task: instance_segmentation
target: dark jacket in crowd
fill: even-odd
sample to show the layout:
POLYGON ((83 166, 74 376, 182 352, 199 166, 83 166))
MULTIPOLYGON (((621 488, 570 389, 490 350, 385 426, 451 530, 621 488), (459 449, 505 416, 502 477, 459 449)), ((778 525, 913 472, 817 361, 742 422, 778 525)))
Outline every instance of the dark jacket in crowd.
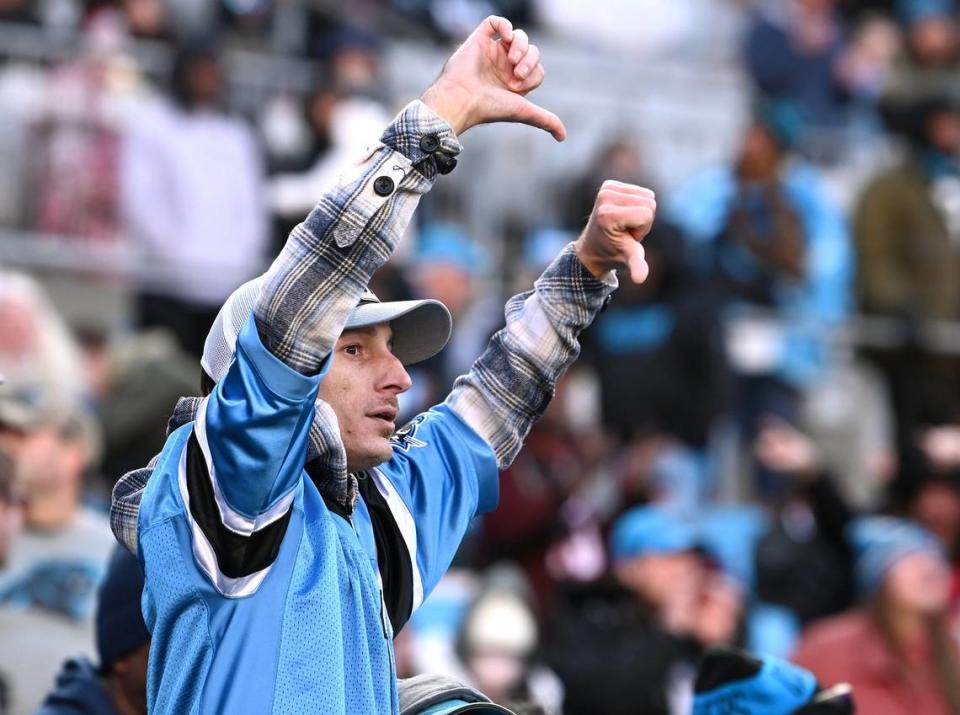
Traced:
POLYGON ((75 658, 65 662, 63 668, 57 677, 55 689, 48 695, 35 715, 118 715, 103 687, 99 672, 92 662, 84 658, 75 658))
POLYGON ((554 612, 545 631, 544 659, 563 681, 565 689, 563 712, 567 715, 636 715, 670 715, 670 685, 686 672, 692 676, 693 666, 700 654, 699 647, 692 639, 680 638, 666 631, 642 608, 634 594, 611 581, 592 584, 566 586, 557 597, 554 612))
POLYGON ((812 520, 797 517, 799 512, 789 505, 781 511, 774 527, 761 539, 756 551, 757 587, 760 598, 767 602, 789 607, 803 624, 844 610, 852 604, 854 590, 852 557, 844 533, 854 514, 828 476, 823 475, 801 488, 792 504, 808 510, 812 520))
POLYGON ((960 255, 953 246, 944 217, 933 201, 930 182, 919 160, 912 158, 877 177, 866 189, 856 215, 855 227, 858 261, 858 290, 860 307, 867 313, 949 320, 960 319, 960 255))

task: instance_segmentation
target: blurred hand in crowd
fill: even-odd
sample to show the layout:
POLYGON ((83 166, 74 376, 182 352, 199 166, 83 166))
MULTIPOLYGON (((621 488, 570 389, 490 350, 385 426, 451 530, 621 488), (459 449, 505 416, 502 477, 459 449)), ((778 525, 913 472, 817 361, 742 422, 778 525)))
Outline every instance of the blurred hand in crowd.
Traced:
POLYGON ((566 128, 557 116, 526 99, 527 94, 541 85, 545 75, 537 46, 530 43, 525 31, 513 28, 508 19, 492 16, 481 23, 446 63, 439 77, 423 95, 422 100, 450 123, 454 130, 459 134, 476 125, 495 122, 517 122, 543 129, 560 141, 566 138, 566 128))
POLYGON ((762 427, 755 442, 754 449, 757 458, 766 468, 805 480, 812 480, 817 477, 822 465, 822 458, 819 448, 811 439, 781 419, 768 418, 762 427))
POLYGON ((929 429, 923 434, 920 441, 921 447, 929 460, 938 471, 947 471, 960 467, 960 427, 948 425, 929 429))

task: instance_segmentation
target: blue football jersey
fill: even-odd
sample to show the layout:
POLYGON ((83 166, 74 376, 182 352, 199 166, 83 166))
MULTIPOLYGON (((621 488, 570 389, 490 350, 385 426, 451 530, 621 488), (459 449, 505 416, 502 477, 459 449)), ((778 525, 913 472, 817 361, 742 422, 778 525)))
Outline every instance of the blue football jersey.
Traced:
POLYGON ((325 371, 310 378, 287 367, 263 346, 251 317, 238 338, 234 363, 199 408, 196 420, 171 433, 144 492, 137 523, 138 551, 146 572, 142 607, 152 638, 148 672, 148 705, 150 713, 357 713, 398 713, 392 637, 446 571, 473 517, 497 506, 499 474, 495 452, 445 404, 418 416, 395 436, 393 459, 359 477, 359 498, 352 514, 323 499, 304 460, 315 401, 325 371))

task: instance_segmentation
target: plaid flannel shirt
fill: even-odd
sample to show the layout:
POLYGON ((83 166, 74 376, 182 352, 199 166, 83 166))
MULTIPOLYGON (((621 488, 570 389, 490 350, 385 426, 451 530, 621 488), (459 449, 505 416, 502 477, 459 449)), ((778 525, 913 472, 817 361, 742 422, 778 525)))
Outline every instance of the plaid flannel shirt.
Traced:
POLYGON ((556 382, 579 354, 579 334, 605 306, 617 285, 616 275, 611 272, 601 280, 593 276, 578 259, 571 242, 536 281, 533 290, 513 297, 506 303, 506 326, 495 334, 487 348, 468 373, 456 381, 446 403, 494 449, 500 469, 508 467, 516 456, 534 422, 542 415, 554 394, 556 382))
POLYGON ((452 156, 462 150, 450 125, 421 102, 415 100, 402 111, 360 163, 345 171, 339 184, 322 197, 307 219, 292 232, 285 246, 268 271, 255 311, 258 330, 269 350, 288 365, 304 374, 315 374, 334 345, 375 270, 389 261, 410 221, 421 196, 431 189, 438 171, 432 155, 421 150, 421 138, 432 134, 439 142, 439 151, 452 156))
MULTIPOLYGON (((270 270, 255 309, 258 331, 268 348, 285 363, 304 374, 315 373, 330 352, 374 271, 388 260, 407 227, 420 197, 430 189, 437 175, 435 162, 418 147, 422 136, 435 133, 443 151, 453 156, 461 150, 451 127, 420 102, 412 102, 398 116, 375 147, 322 198, 307 220, 296 228, 270 270), (382 176, 390 176, 395 191, 383 197, 372 186, 382 176)), ((605 305, 618 283, 614 273, 598 280, 578 261, 572 245, 567 246, 536 282, 533 290, 513 297, 506 305, 506 324, 493 338, 470 372, 458 379, 445 402, 492 447, 500 467, 505 469, 517 455, 528 432, 552 399, 556 382, 579 354, 578 336, 605 305)), ((111 516, 114 534, 135 553, 138 505, 150 471, 142 468, 127 475, 115 486, 111 516)), ((325 463, 346 470, 340 440, 326 439, 312 451, 326 454, 325 463)), ((196 405, 184 400, 177 409, 187 412, 196 405)), ((185 413, 176 420, 181 424, 193 418, 185 413)))

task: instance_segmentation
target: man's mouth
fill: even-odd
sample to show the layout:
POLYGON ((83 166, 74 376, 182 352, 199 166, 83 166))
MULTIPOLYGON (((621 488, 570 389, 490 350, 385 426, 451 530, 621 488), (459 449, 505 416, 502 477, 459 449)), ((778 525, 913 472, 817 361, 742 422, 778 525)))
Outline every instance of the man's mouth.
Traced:
POLYGON ((384 407, 367 413, 367 416, 382 423, 390 428, 391 432, 395 430, 395 422, 398 412, 397 408, 391 407, 384 407))

